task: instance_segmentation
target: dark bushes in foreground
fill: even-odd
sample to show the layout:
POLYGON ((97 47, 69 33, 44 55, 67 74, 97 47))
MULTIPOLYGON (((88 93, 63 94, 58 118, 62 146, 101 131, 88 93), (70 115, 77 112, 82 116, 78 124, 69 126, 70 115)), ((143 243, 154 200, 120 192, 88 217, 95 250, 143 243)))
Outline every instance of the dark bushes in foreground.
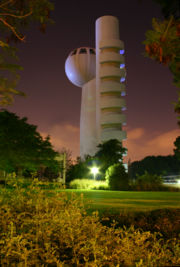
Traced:
POLYGON ((116 223, 116 227, 122 227, 124 226, 128 228, 132 225, 137 229, 141 228, 143 231, 158 232, 162 235, 162 238, 166 238, 165 239, 174 237, 178 238, 180 234, 180 209, 175 209, 171 208, 173 209, 159 209, 150 211, 142 212, 122 212, 119 214, 109 214, 111 213, 101 215, 101 221, 103 225, 110 226, 114 220, 116 223), (103 220, 104 216, 109 219, 103 220))

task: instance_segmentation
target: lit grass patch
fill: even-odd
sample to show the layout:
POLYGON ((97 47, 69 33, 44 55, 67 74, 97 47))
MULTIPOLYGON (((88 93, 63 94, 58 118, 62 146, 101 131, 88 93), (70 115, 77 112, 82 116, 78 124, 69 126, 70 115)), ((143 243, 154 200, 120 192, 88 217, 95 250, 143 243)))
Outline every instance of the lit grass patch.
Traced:
POLYGON ((100 212, 105 211, 105 209, 111 207, 111 212, 117 213, 117 212, 125 209, 129 210, 134 209, 140 211, 168 208, 180 208, 180 192, 145 192, 123 191, 89 190, 76 190, 68 189, 65 191, 69 194, 75 191, 77 195, 83 193, 85 205, 92 211, 97 209, 100 212))
POLYGON ((101 181, 89 179, 76 179, 72 181, 71 181, 69 186, 74 189, 81 189, 94 190, 92 189, 99 190, 108 189, 108 185, 106 181, 101 181))

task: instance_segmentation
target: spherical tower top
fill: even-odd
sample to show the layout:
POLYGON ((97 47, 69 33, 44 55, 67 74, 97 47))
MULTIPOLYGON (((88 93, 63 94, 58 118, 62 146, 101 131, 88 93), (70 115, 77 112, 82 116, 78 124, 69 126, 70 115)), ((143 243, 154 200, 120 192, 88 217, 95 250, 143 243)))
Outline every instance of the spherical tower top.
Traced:
POLYGON ((73 84, 79 87, 81 87, 86 83, 94 78, 95 78, 96 72, 96 56, 95 49, 93 48, 86 47, 82 47, 72 51, 69 55, 65 63, 65 71, 68 78, 73 84))

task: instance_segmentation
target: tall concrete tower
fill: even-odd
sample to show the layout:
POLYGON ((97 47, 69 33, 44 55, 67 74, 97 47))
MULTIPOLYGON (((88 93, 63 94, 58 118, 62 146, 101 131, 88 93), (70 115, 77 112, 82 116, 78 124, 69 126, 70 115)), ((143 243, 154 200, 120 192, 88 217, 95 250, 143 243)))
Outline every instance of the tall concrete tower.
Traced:
POLYGON ((74 50, 68 57, 65 64, 65 71, 68 78, 71 82, 77 86, 82 87, 81 113, 80 118, 80 155, 82 158, 86 155, 94 155, 97 150, 97 146, 98 144, 111 139, 117 139, 120 141, 126 140, 126 133, 123 129, 123 127, 126 123, 126 118, 123 112, 126 108, 125 97, 125 78, 126 74, 124 60, 124 44, 119 38, 119 23, 117 18, 112 16, 103 16, 96 20, 96 51, 92 48, 82 47, 74 50))

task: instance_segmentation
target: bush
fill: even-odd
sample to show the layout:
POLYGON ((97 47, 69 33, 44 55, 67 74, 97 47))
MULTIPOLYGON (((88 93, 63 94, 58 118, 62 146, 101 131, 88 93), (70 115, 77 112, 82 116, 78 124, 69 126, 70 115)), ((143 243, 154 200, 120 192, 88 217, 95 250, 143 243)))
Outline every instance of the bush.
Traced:
POLYGON ((87 215, 84 208, 82 198, 77 198, 74 194, 69 200, 65 192, 48 191, 49 198, 47 195, 47 190, 43 190, 38 187, 43 184, 38 182, 33 182, 28 189, 19 187, 15 183, 13 192, 8 192, 5 188, 1 190, 0 221, 0 235, 1 239, 0 246, 0 260, 1 266, 90 266, 96 267, 101 266, 113 267, 118 266, 147 266, 151 267, 162 266, 172 266, 180 264, 180 245, 178 240, 174 239, 165 241, 158 239, 158 235, 136 230, 132 226, 128 229, 122 228, 115 228, 114 224, 109 227, 104 226, 100 223, 97 211, 90 216, 87 215))
POLYGON ((128 188, 128 175, 125 170, 124 166, 122 164, 118 163, 111 166, 107 169, 105 177, 110 189, 113 190, 127 190, 128 188))
POLYGON ((134 189, 140 191, 160 191, 166 188, 163 185, 163 181, 162 177, 155 174, 150 174, 147 172, 146 172, 142 175, 137 175, 137 176, 134 183, 132 185, 132 189, 134 189))
POLYGON ((149 211, 134 211, 129 212, 125 211, 122 211, 117 214, 106 213, 101 215, 101 220, 102 224, 110 227, 114 220, 116 223, 116 227, 124 227, 128 228, 132 225, 137 229, 141 229, 144 231, 149 231, 152 233, 159 232, 162 236, 165 239, 174 238, 178 238, 180 234, 180 209, 170 208, 169 209, 163 208, 165 209, 160 209, 149 211), (103 220, 104 216, 106 219, 108 216, 108 220, 103 220))
POLYGON ((94 190, 92 189, 101 190, 106 190, 108 189, 108 185, 106 181, 100 181, 89 179, 76 179, 72 181, 71 181, 69 185, 70 188, 75 189, 89 189, 94 190))

